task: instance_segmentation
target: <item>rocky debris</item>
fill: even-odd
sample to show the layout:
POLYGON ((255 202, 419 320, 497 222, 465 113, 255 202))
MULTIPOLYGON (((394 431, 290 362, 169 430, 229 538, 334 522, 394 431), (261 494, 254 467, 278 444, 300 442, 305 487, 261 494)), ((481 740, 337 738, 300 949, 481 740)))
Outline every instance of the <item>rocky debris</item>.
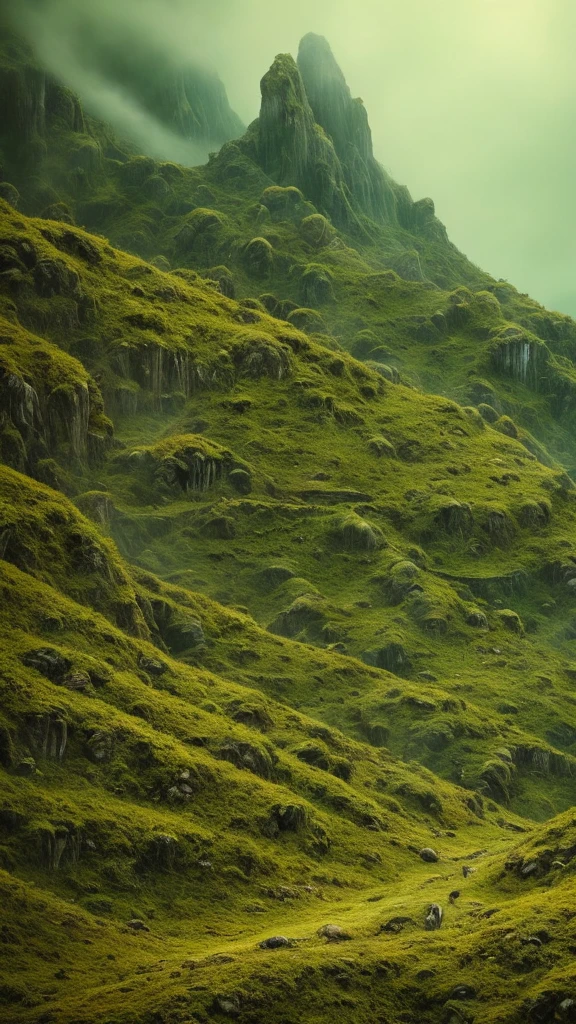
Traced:
POLYGON ((56 296, 63 296, 76 298, 80 297, 79 277, 76 271, 69 269, 65 262, 60 259, 43 258, 38 261, 34 269, 34 283, 36 291, 41 298, 52 298, 56 296))
POLYGON ((434 903, 429 906, 429 907, 425 917, 425 926, 426 930, 431 931, 439 929, 441 926, 443 918, 443 910, 438 904, 434 903))
POLYGON ((475 869, 469 866, 465 865, 462 868, 462 873, 464 878, 468 878, 474 871, 475 869))
POLYGON ((265 779, 272 779, 274 775, 274 763, 271 755, 266 749, 245 741, 230 740, 219 749, 219 756, 232 764, 237 768, 247 770, 265 779))
POLYGON ((87 688, 91 686, 91 678, 87 672, 79 671, 74 671, 65 676, 61 684, 71 691, 84 692, 87 688))
POLYGON ((156 658, 148 657, 144 655, 140 655, 138 662, 140 668, 144 671, 153 676, 158 677, 164 674, 168 670, 168 666, 163 662, 156 658))
POLYGON ((439 861, 439 856, 436 851, 429 847, 419 850, 419 855, 422 860, 427 863, 435 863, 439 861))
POLYGON ((140 919, 135 918, 127 921, 127 927, 136 932, 149 932, 150 930, 148 926, 140 919))
POLYGON ((25 653, 21 659, 24 665, 33 668, 51 681, 61 683, 64 679, 69 671, 72 663, 69 659, 53 648, 46 647, 32 650, 25 653))
POLYGON ((227 996, 217 996, 214 1000, 213 1007, 215 1010, 228 1016, 237 1017, 241 1011, 241 1005, 239 997, 234 994, 227 996))
POLYGON ((488 629, 489 623, 486 615, 480 609, 473 609, 466 615, 466 621, 469 626, 480 629, 488 629))
POLYGON ((266 939, 259 943, 260 949, 276 949, 284 947, 290 947, 293 945, 293 941, 283 936, 273 936, 266 939))
POLYGON ((87 741, 87 750, 88 754, 92 760, 98 763, 107 763, 112 759, 114 748, 114 739, 112 735, 101 730, 94 730, 89 737, 87 741))
POLYGON ((547 990, 542 992, 535 999, 526 1001, 527 1018, 530 1024, 553 1024, 557 1021, 573 1024, 576 1020, 576 999, 573 994, 547 990))
POLYGON ((449 895, 449 902, 453 905, 460 896, 461 895, 459 890, 453 890, 449 895))
POLYGON ((331 924, 327 924, 318 929, 317 936, 326 938, 330 942, 346 941, 351 939, 352 937, 347 931, 338 925, 331 924))
POLYGON ((276 888, 270 888, 265 891, 265 895, 270 899, 278 900, 278 901, 283 902, 295 900, 301 898, 301 894, 298 889, 283 885, 276 888))

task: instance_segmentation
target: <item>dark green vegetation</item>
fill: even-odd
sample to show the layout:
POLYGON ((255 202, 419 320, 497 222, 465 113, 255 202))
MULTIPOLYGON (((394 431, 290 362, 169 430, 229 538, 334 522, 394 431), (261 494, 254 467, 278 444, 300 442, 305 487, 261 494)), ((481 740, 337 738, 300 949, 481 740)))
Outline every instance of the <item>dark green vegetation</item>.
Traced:
POLYGON ((351 96, 323 40, 307 37, 298 62, 280 56, 264 79, 262 118, 202 168, 189 169, 132 155, 53 81, 38 115, 38 73, 13 42, 1 72, 10 83, 0 229, 0 681, 1 1020, 15 1024, 188 1024, 235 1019, 242 1024, 319 1024, 337 1016, 348 1024, 576 1020, 574 903, 576 724, 576 491, 571 479, 572 320, 548 312, 474 268, 450 245, 429 201, 415 203, 373 161, 365 111, 351 96))

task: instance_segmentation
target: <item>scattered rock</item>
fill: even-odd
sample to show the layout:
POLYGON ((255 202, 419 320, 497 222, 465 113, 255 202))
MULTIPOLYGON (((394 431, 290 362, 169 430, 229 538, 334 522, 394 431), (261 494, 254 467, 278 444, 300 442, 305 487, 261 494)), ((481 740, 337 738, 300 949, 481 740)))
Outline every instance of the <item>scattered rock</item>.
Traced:
POLYGON ((428 863, 436 863, 439 859, 439 855, 431 848, 424 848, 419 851, 419 855, 422 860, 428 863))
POLYGON ((217 996, 214 1001, 214 1008, 218 1011, 228 1016, 238 1016, 241 1009, 240 1000, 235 994, 230 996, 217 996))
POLYGON ((332 924, 326 924, 319 929, 317 933, 319 937, 324 937, 329 941, 345 941, 351 939, 351 935, 340 926, 332 924))
POLYGON ((460 891, 458 890, 453 890, 449 895, 449 900, 450 904, 454 904, 456 901, 460 896, 460 891))
POLYGON ((285 937, 283 936, 273 936, 260 942, 259 946, 263 949, 274 949, 292 946, 293 942, 285 937))
POLYGON ((87 689, 91 684, 91 679, 87 672, 78 671, 67 674, 61 683, 69 690, 81 692, 87 689))
POLYGON ((428 909, 425 919, 425 929, 430 931, 439 929, 441 926, 443 918, 443 909, 437 904, 433 902, 428 909))
POLYGON ((153 676, 162 676, 167 670, 167 665, 158 659, 148 657, 141 655, 138 662, 141 669, 153 676))
POLYGON ((401 932, 406 924, 416 924, 412 918, 405 916, 395 916, 386 923, 381 925, 379 931, 382 932, 397 934, 401 932))
POLYGON ((149 932, 150 930, 148 926, 140 919, 135 918, 127 922, 127 926, 134 931, 138 931, 149 932))

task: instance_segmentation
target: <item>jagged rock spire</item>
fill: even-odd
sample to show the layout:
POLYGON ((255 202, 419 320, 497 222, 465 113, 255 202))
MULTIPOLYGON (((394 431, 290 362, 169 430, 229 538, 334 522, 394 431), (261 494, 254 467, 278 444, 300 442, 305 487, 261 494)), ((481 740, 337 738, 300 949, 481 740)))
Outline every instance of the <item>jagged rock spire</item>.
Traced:
POLYGON ((405 197, 399 195, 400 190, 374 158, 371 132, 366 111, 361 99, 352 99, 350 89, 325 37, 311 33, 303 37, 299 47, 298 64, 309 103, 316 121, 326 132, 333 142, 354 206, 376 221, 393 221, 397 219, 397 203, 405 197))
POLYGON ((296 186, 302 189, 307 197, 340 224, 351 224, 355 218, 348 198, 341 165, 332 142, 315 120, 297 64, 289 54, 277 55, 272 65, 261 81, 262 102, 258 126, 258 161, 266 173, 277 183, 296 186))

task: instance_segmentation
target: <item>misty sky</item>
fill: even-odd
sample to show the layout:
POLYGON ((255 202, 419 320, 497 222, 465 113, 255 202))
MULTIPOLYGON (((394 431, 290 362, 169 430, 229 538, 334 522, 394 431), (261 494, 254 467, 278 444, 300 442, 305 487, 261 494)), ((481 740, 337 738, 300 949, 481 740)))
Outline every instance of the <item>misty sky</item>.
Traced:
POLYGON ((354 94, 362 96, 370 116, 376 155, 397 181, 408 185, 415 199, 431 195, 453 241, 473 260, 495 276, 504 277, 550 307, 576 314, 576 138, 576 64, 573 53, 576 30, 576 0, 303 0, 204 0, 44 0, 42 11, 51 11, 52 25, 44 21, 45 57, 53 52, 58 38, 58 69, 62 71, 67 29, 75 12, 115 29, 119 21, 137 22, 178 59, 192 57, 216 67, 228 88, 231 104, 247 124, 258 112, 259 80, 277 52, 297 52, 299 38, 310 30, 327 36, 354 94))

